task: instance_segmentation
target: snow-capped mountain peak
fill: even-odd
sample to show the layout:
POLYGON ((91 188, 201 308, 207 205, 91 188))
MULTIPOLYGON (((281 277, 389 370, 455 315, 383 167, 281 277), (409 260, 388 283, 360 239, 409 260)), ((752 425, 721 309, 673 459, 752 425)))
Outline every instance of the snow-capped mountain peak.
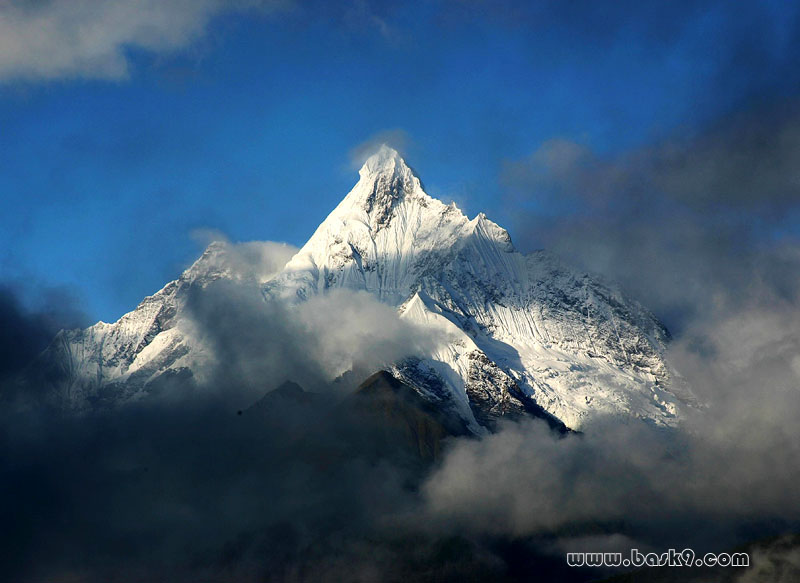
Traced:
POLYGON ((577 430, 596 414, 644 418, 660 425, 674 425, 680 418, 681 402, 664 355, 668 333, 650 313, 613 288, 574 271, 544 252, 522 255, 514 247, 507 231, 480 213, 470 220, 453 204, 447 205, 425 193, 420 179, 394 149, 383 145, 361 168, 357 184, 331 212, 306 243, 273 278, 258 261, 244 260, 223 244, 212 244, 200 259, 180 277, 119 321, 61 335, 49 354, 70 376, 67 389, 82 406, 99 394, 105 399, 141 398, 160 375, 187 368, 196 376, 215 355, 194 336, 184 314, 184 290, 218 279, 260 285, 265 302, 287 301, 302 311, 304 300, 336 288, 365 292, 397 310, 399 316, 426 330, 441 343, 428 354, 413 354, 401 362, 387 362, 384 367, 428 399, 458 414, 476 433, 494 425, 499 418, 533 414, 577 430))
POLYGON ((407 297, 422 257, 434 251, 449 249, 462 237, 470 222, 454 205, 446 205, 425 193, 419 179, 394 149, 384 146, 367 160, 360 171, 360 180, 320 225, 298 254, 287 264, 284 274, 270 286, 271 290, 288 290, 302 298, 332 287, 341 287, 366 290, 391 303, 399 303, 407 297))
POLYGON ((377 151, 372 154, 367 158, 359 171, 360 179, 367 179, 372 176, 383 175, 405 175, 414 174, 401 156, 398 151, 386 144, 382 144, 377 151))
POLYGON ((376 232, 386 225, 393 215, 393 211, 399 203, 418 204, 424 207, 435 201, 424 192, 419 178, 403 159, 395 149, 383 144, 380 149, 366 160, 359 172, 360 180, 333 213, 340 216, 352 212, 362 211, 367 214, 369 227, 376 232))

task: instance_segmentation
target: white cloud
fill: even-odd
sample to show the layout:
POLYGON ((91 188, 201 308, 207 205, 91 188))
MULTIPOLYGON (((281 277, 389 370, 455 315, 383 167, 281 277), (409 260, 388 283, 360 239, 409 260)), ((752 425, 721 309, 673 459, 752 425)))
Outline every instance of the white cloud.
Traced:
POLYGON ((125 49, 135 48, 153 52, 176 52, 202 37, 210 20, 220 12, 253 8, 276 9, 285 5, 283 1, 241 0, 0 0, 0 82, 17 79, 34 80, 51 80, 69 78, 123 79, 129 75, 129 62, 125 49))

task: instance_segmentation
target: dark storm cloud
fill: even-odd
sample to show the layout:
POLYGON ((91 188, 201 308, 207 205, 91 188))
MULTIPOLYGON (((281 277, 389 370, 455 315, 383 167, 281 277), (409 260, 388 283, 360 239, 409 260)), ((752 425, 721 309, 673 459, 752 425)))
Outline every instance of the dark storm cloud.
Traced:
MULTIPOLYGON (((411 503, 419 470, 394 451, 385 461, 367 455, 373 428, 352 411, 345 397, 364 376, 331 386, 340 366, 372 372, 384 364, 426 347, 430 339, 400 320, 395 311, 362 294, 334 294, 310 303, 302 314, 263 301, 257 286, 217 284, 208 285, 190 298, 188 310, 200 340, 216 353, 219 365, 204 381, 177 376, 164 382, 163 397, 119 409, 74 417, 44 408, 0 411, 0 507, 5 525, 0 543, 4 575, 12 580, 134 581, 162 576, 174 581, 225 580, 336 581, 358 569, 377 574, 400 562, 408 541, 393 542, 381 520, 411 503), (250 407, 287 378, 302 382, 317 393, 273 395, 250 407), (377 546, 367 544, 370 536, 389 537, 377 546)), ((24 356, 29 361, 54 334, 49 322, 24 312, 12 297, 4 298, 4 323, 13 324, 15 337, 36 339, 24 356)), ((237 246, 244 260, 253 256, 251 246, 237 246)))
POLYGON ((20 371, 40 352, 50 343, 57 332, 63 328, 76 328, 86 324, 86 316, 80 311, 78 299, 72 291, 65 288, 51 287, 38 288, 26 285, 5 283, 0 285, 0 382, 20 371))
POLYGON ((217 398, 210 402, 184 401, 163 406, 154 404, 78 419, 45 416, 33 425, 31 417, 4 419, 1 462, 4 527, 1 543, 5 577, 17 581, 52 581, 71 576, 80 581, 134 581, 165 577, 175 581, 206 580, 310 580, 302 571, 330 558, 326 546, 344 545, 348 537, 369 531, 385 512, 406 497, 401 480, 407 475, 389 465, 375 466, 355 456, 342 455, 341 435, 323 428, 335 428, 336 412, 328 406, 287 402, 273 404, 267 416, 250 409, 237 416, 234 403, 217 398))

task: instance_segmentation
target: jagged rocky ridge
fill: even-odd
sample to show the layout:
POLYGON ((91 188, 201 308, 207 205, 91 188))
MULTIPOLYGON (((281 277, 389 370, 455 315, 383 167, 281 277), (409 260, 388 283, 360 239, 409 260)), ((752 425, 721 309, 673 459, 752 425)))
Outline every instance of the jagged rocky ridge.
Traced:
POLYGON ((432 351, 385 365, 394 377, 416 390, 426 401, 458 415, 474 433, 493 428, 499 419, 535 415, 547 419, 553 426, 579 429, 595 414, 642 418, 663 426, 676 425, 691 394, 679 384, 664 357, 668 333, 652 314, 611 286, 571 269, 543 250, 525 256, 515 249, 507 232, 481 213, 470 221, 454 204, 446 205, 426 194, 418 178, 393 148, 383 147, 363 164, 357 184, 278 274, 261 274, 257 280, 237 262, 225 243, 213 243, 191 268, 112 325, 101 322, 84 330, 61 331, 36 365, 50 381, 62 406, 78 410, 103 404, 116 405, 148 397, 182 375, 201 380, 215 359, 212 350, 200 340, 185 312, 190 292, 220 280, 259 284, 265 302, 287 302, 300 311, 307 298, 339 288, 363 291, 396 308, 401 317, 429 329, 441 340, 432 351))

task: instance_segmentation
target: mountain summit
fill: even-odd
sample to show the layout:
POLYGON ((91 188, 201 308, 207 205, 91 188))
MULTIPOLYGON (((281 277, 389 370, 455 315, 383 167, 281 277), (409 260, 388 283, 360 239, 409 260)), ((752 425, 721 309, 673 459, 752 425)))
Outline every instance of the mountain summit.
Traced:
POLYGON ((482 240, 482 253, 494 256, 481 258, 481 262, 502 266, 505 257, 496 254, 514 251, 508 233, 481 214, 470 221, 454 204, 446 205, 425 193, 419 179, 395 150, 383 145, 379 151, 368 159, 360 171, 360 180, 324 221, 276 280, 267 286, 268 290, 291 291, 302 299, 326 289, 341 287, 368 291, 383 301, 398 305, 410 299, 412 290, 420 287, 420 273, 427 268, 432 272, 447 265, 450 257, 472 241, 482 240))
MULTIPOLYGON (((362 166, 358 183, 319 226, 307 242, 277 274, 258 280, 264 302, 285 302, 300 311, 308 299, 338 289, 365 292, 397 310, 400 317, 430 332, 437 344, 428 352, 385 364, 384 369, 435 405, 457 414, 476 433, 493 428, 500 419, 535 415, 557 426, 579 429, 595 415, 637 417, 666 427, 678 423, 682 404, 664 356, 668 334, 653 315, 612 287, 572 270, 544 251, 524 256, 515 249, 508 233, 481 213, 469 220, 454 204, 447 205, 425 193, 418 177, 395 150, 383 145, 362 166)), ((226 259, 225 245, 214 244, 187 272, 114 324, 99 323, 85 330, 62 332, 42 358, 63 373, 58 390, 70 407, 84 408, 97 401, 117 403, 146 397, 167 376, 185 374, 200 376, 212 353, 194 334, 185 314, 188 291, 215 279, 241 282, 248 277, 238 263, 226 259)))

